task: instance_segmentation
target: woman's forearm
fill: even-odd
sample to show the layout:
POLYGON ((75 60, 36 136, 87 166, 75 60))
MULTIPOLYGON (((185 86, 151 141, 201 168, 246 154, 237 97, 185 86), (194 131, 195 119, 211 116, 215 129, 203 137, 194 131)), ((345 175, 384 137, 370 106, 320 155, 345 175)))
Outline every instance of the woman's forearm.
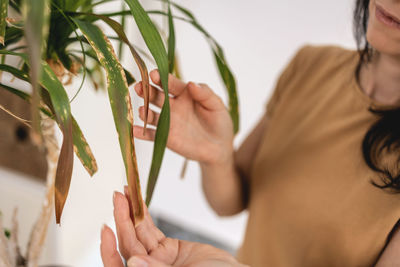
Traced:
POLYGON ((230 216, 241 212, 245 207, 243 188, 243 184, 234 163, 234 158, 232 154, 231 159, 224 163, 215 164, 211 165, 207 164, 200 164, 202 175, 202 184, 204 193, 209 204, 218 215, 223 216, 230 216))

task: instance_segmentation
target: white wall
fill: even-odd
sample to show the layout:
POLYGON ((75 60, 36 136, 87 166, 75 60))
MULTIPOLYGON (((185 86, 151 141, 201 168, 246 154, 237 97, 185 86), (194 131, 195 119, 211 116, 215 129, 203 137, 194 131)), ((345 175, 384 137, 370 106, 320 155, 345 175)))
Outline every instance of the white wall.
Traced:
MULTIPOLYGON (((258 0, 249 1, 241 0, 179 0, 178 2, 194 11, 200 22, 219 42, 225 48, 226 56, 237 79, 239 94, 241 118, 241 130, 236 140, 237 145, 251 129, 263 113, 264 107, 280 71, 298 48, 305 43, 333 43, 353 47, 351 16, 353 1, 345 0, 332 1, 320 0, 293 1, 289 0, 272 1, 258 0)), ((57 256, 45 256, 42 263, 59 263, 78 267, 83 266, 101 266, 99 251, 99 234, 102 223, 112 224, 112 210, 111 197, 114 190, 120 190, 125 182, 123 166, 109 104, 106 95, 100 92, 96 93, 88 84, 72 104, 72 110, 89 142, 98 161, 99 172, 90 179, 76 158, 70 193, 64 212, 61 227, 55 227, 52 235, 57 242, 58 249, 57 256)), ((206 233, 235 247, 239 246, 243 236, 247 214, 225 219, 218 218, 209 208, 201 191, 199 172, 196 163, 190 162, 185 180, 180 180, 179 175, 183 159, 167 150, 151 208, 154 212, 168 215, 173 221, 198 231, 206 233)), ((223 87, 218 77, 209 48, 200 34, 190 26, 182 23, 177 23, 177 46, 184 79, 208 83, 215 91, 226 99, 223 87)), ((136 140, 138 158, 143 187, 146 183, 152 152, 152 144, 136 140)), ((0 209, 19 203, 9 194, 5 194, 2 190, 0 194, 0 209)), ((11 184, 12 174, 3 171, 0 188, 6 188, 11 184)), ((126 50, 124 61, 131 71, 135 69, 133 61, 126 50)), ((143 1, 147 7, 158 5, 158 1, 150 2, 143 1)), ((142 101, 135 99, 134 106, 136 111, 142 101)), ((138 40, 134 30, 128 32, 134 40, 138 40)), ((34 199, 39 193, 28 192, 34 199)), ((29 187, 31 183, 21 182, 24 186, 29 187)), ((111 8, 119 7, 114 4, 111 8)), ((27 199, 25 203, 32 203, 27 199)))

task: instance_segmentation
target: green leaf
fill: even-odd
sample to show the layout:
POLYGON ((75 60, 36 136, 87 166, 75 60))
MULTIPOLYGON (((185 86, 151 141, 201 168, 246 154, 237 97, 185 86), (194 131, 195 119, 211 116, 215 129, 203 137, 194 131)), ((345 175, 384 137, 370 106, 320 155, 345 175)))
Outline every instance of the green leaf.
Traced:
MULTIPOLYGON (((174 18, 184 21, 191 24, 195 28, 201 32, 205 37, 209 43, 214 55, 214 58, 217 65, 220 76, 224 84, 229 97, 229 109, 231 117, 233 122, 234 127, 234 131, 236 134, 239 130, 239 106, 238 102, 236 84, 234 76, 226 60, 224 55, 223 50, 216 40, 200 25, 194 15, 187 9, 175 3, 168 0, 160 0, 169 3, 183 13, 187 18, 183 18, 174 16, 174 18)), ((147 11, 147 13, 152 14, 164 15, 169 17, 170 15, 166 12, 155 10, 157 11, 147 11)))
MULTIPOLYGON (((168 61, 168 56, 161 37, 159 33, 146 12, 137 0, 125 0, 129 7, 144 40, 147 46, 154 58, 158 67, 162 85, 165 95, 168 96, 168 76, 169 72, 168 61)), ((146 199, 146 204, 149 205, 151 200, 158 177, 167 142, 170 124, 170 111, 169 98, 165 96, 165 100, 161 111, 156 133, 151 167, 148 181, 146 199)))
POLYGON ((169 27, 168 46, 168 54, 169 72, 172 73, 173 73, 174 69, 175 57, 175 47, 176 43, 175 36, 175 30, 173 18, 170 5, 170 2, 168 2, 168 23, 169 27))
POLYGON ((60 224, 61 216, 68 194, 72 175, 73 161, 73 157, 74 149, 73 151, 72 122, 72 118, 69 101, 68 97, 63 86, 49 66, 46 63, 42 62, 42 71, 40 79, 40 84, 48 90, 55 113, 57 121, 63 134, 63 140, 57 167, 55 185, 55 202, 56 220, 57 224, 60 224))
POLYGON ((5 42, 6 26, 6 20, 8 12, 8 7, 9 1, 7 0, 0 0, 0 45, 1 43, 4 47, 5 42))
POLYGON ((96 53, 98 58, 105 69, 107 73, 107 79, 108 93, 116 127, 119 137, 120 146, 126 170, 127 179, 134 212, 135 222, 138 223, 144 218, 138 171, 134 144, 133 141, 133 113, 131 104, 131 100, 125 75, 122 67, 113 49, 111 44, 107 38, 98 27, 88 22, 82 21, 74 18, 73 20, 85 36, 96 53))
POLYGON ((72 132, 74 147, 75 154, 76 154, 82 163, 88 173, 92 176, 97 172, 98 167, 94 156, 76 120, 72 116, 72 128, 73 126, 72 132))
POLYGON ((124 68, 124 72, 126 77, 128 86, 129 86, 136 82, 136 80, 130 72, 124 68))
MULTIPOLYGON (((145 107, 144 122, 144 129, 146 129, 148 116, 149 102, 149 98, 150 84, 148 72, 145 63, 137 52, 133 46, 129 41, 125 33, 121 24, 114 20, 106 16, 88 13, 85 13, 85 15, 98 18, 102 20, 110 26, 117 34, 120 40, 126 44, 127 44, 130 49, 131 53, 135 60, 140 71, 142 79, 144 96, 145 107)), ((82 13, 74 13, 77 14, 84 14, 82 13)), ((129 79, 128 84, 129 86, 129 79)))
POLYGON ((6 229, 4 229, 4 233, 7 239, 10 239, 11 235, 11 234, 10 230, 6 229))
MULTIPOLYGON (((24 30, 13 27, 8 27, 6 28, 5 39, 5 46, 8 46, 17 42, 20 41, 24 34, 23 35, 23 31, 24 30)), ((0 46, 1 48, 1 44, 0 46)))
POLYGON ((234 77, 226 63, 224 59, 222 51, 221 50, 219 54, 214 51, 214 57, 221 77, 224 83, 228 93, 229 99, 229 110, 231 118, 233 122, 234 129, 234 133, 237 133, 239 130, 239 121, 238 100, 236 86, 236 82, 234 77))
POLYGON ((29 100, 30 99, 30 95, 18 89, 16 89, 14 88, 0 83, 0 88, 4 89, 23 99, 25 100, 29 100))
POLYGON ((11 66, 4 64, 0 64, 0 71, 3 71, 11 74, 17 78, 22 80, 25 81, 29 82, 29 77, 27 73, 12 66, 11 66))
MULTIPOLYGON (((118 59, 120 60, 122 59, 123 49, 123 41, 121 40, 119 41, 118 52, 118 59)), ((126 31, 125 30, 126 16, 121 16, 121 21, 120 25, 121 23, 122 32, 126 31)), ((123 3, 122 1, 121 6, 122 11, 125 11, 125 7, 126 9, 124 2, 123 3)))

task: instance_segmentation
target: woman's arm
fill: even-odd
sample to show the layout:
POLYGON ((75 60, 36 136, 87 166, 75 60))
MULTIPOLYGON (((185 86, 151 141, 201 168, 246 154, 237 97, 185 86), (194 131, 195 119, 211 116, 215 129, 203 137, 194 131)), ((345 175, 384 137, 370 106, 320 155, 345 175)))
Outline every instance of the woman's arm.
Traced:
POLYGON ((237 151, 232 154, 228 161, 217 164, 206 164, 200 163, 202 174, 202 185, 207 199, 212 208, 221 216, 230 216, 238 213, 246 208, 249 196, 249 184, 250 172, 254 158, 258 150, 263 135, 267 127, 268 118, 264 115, 263 117, 241 145, 237 151))

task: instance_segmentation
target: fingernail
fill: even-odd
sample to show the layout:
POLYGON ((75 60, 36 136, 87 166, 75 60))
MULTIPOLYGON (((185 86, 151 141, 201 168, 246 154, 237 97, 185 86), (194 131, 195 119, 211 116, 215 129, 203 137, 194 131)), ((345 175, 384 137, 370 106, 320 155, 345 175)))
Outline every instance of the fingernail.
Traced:
POLYGON ((106 228, 106 224, 103 224, 101 230, 101 234, 102 236, 106 228))
POLYGON ((139 95, 142 94, 143 88, 142 90, 142 85, 140 82, 139 85, 138 83, 136 87, 137 91, 137 92, 139 95))
POLYGON ((128 267, 148 267, 148 263, 142 259, 134 256, 130 259, 129 259, 128 263, 128 267))
POLYGON ((118 192, 114 191, 113 196, 113 203, 115 206, 116 194, 118 192))

